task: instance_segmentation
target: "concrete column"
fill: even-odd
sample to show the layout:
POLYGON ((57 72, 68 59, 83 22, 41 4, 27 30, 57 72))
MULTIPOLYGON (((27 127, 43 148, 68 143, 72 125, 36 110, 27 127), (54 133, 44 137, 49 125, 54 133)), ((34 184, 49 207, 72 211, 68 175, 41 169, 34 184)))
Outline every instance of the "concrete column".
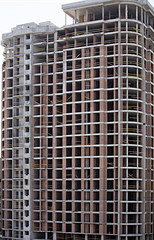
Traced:
POLYGON ((125 14, 127 20, 128 18, 128 5, 126 3, 126 8, 125 11, 126 11, 125 14))
POLYGON ((77 22, 77 10, 75 10, 75 19, 74 17, 75 21, 75 25, 77 22))
POLYGON ((89 235, 85 234, 85 240, 88 240, 88 236, 89 235))
MULTIPOLYGON (((121 213, 120 210, 121 204, 120 206, 121 198, 120 200, 121 180, 121 148, 120 144, 121 140, 121 107, 121 96, 120 92, 121 88, 120 83, 121 85, 121 70, 120 66, 121 56, 121 36, 120 32, 121 28, 121 24, 119 20, 118 22, 118 40, 119 38, 118 45, 118 78, 118 144, 119 142, 118 151, 118 238, 116 239, 120 240, 120 217, 121 213)), ((119 14, 120 12, 120 4, 119 6, 119 14)))
MULTIPOLYGON (((57 32, 55 32, 54 35, 54 42, 57 40, 57 32)), ((54 43, 54 47, 54 51, 57 51, 57 43, 54 43)), ((54 56, 54 58, 55 58, 55 57, 54 56)))
POLYGON ((101 240, 104 240, 104 236, 102 234, 101 236, 101 240))
POLYGON ((88 22, 88 10, 86 8, 86 22, 88 22))
MULTIPOLYGON (((145 94, 146 87, 145 78, 146 80, 145 70, 144 55, 144 51, 143 49, 142 51, 142 57, 143 71, 142 75, 143 87, 142 92, 143 90, 143 108, 142 112, 143 116, 143 149, 143 172, 142 179, 143 185, 142 189, 143 197, 142 217, 142 240, 145 240, 145 191, 146 187, 145 182, 145 177, 146 159, 146 126, 146 93, 145 94)), ((141 20, 144 21, 143 11, 143 7, 141 10, 141 20)), ((142 48, 144 49, 144 37, 142 34, 142 48)), ((144 30, 143 23, 141 29, 141 30, 144 35, 144 30)))
POLYGON ((104 6, 102 6, 102 20, 104 20, 104 6))
POLYGON ((138 6, 136 6, 136 20, 138 20, 138 6))
POLYGON ((56 233, 53 233, 53 240, 56 240, 56 233))
POLYGON ((147 24, 147 18, 146 11, 144 11, 144 17, 146 26, 147 24))
POLYGON ((67 14, 65 12, 65 27, 67 24, 67 14))

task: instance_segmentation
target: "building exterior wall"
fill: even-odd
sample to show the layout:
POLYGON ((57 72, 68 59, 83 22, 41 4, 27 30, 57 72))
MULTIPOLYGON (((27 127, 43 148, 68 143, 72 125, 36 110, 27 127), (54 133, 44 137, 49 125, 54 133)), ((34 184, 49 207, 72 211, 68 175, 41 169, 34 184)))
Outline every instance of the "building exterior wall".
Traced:
POLYGON ((87 7, 87 1, 62 6, 65 13, 73 17, 75 23, 59 28, 49 22, 38 24, 32 23, 18 26, 9 33, 3 35, 4 56, 2 86, 2 232, 2 239, 22 239, 26 240, 35 239, 47 239, 128 240, 152 240, 154 233, 153 194, 154 145, 153 141, 154 137, 154 103, 153 99, 154 89, 153 66, 153 8, 145 1, 96 1, 92 0, 87 7))

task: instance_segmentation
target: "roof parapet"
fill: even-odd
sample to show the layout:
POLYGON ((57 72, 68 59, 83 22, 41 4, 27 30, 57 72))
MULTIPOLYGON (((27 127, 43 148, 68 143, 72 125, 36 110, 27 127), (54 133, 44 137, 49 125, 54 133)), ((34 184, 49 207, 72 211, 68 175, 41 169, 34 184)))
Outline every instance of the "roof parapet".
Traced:
POLYGON ((149 8, 153 11, 154 11, 154 9, 152 5, 150 4, 148 0, 126 0, 128 1, 120 0, 119 1, 117 0, 116 2, 113 0, 83 0, 85 1, 80 1, 72 3, 70 3, 62 5, 62 8, 65 13, 66 13, 72 10, 86 8, 102 5, 106 4, 107 3, 116 3, 114 4, 122 2, 126 3, 128 2, 132 3, 136 3, 147 6, 149 8))
POLYGON ((24 34, 33 33, 46 32, 50 32, 55 31, 58 27, 51 22, 49 21, 47 22, 42 22, 38 24, 34 23, 34 22, 23 24, 17 25, 16 27, 12 28, 10 33, 6 33, 2 35, 2 40, 6 40, 5 39, 20 35, 24 34))

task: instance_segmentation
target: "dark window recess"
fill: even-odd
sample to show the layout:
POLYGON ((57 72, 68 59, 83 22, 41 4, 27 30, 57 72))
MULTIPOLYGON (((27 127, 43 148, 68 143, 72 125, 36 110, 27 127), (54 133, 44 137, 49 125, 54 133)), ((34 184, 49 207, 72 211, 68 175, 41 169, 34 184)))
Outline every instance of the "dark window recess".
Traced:
POLYGON ((113 181, 107 181, 107 189, 113 189, 113 181))
POLYGON ((108 99, 113 99, 114 97, 114 92, 112 91, 108 91, 107 94, 108 99))
POLYGON ((75 107, 75 111, 77 112, 81 112, 81 104, 76 104, 75 107))
POLYGON ((67 168, 72 167, 72 159, 66 159, 66 166, 67 168))
POLYGON ((72 188, 72 181, 66 181, 66 189, 71 190, 72 188))
POLYGON ((72 83, 67 83, 67 91, 72 91, 72 83))
POLYGON ((77 90, 81 90, 81 82, 76 82, 75 85, 75 89, 77 90))
POLYGON ((72 104, 68 104, 67 107, 67 113, 71 113, 72 111, 72 104))
POLYGON ((94 131, 95 133, 99 133, 100 131, 100 125, 99 124, 95 124, 94 127, 94 131))
POLYGON ((110 156, 114 154, 114 148, 112 147, 107 147, 107 154, 110 156))
POLYGON ((94 99, 97 100, 100 98, 100 92, 99 91, 95 91, 94 94, 94 99))
POLYGON ((108 122, 113 122, 114 120, 114 114, 112 113, 108 113, 107 118, 108 122))
POLYGON ((67 202, 66 207, 66 211, 72 211, 72 203, 71 202, 67 202))
POLYGON ((72 138, 71 137, 67 137, 66 140, 66 145, 68 146, 72 145, 72 138))
POLYGON ((108 135, 107 138, 107 143, 110 144, 114 144, 114 136, 112 135, 108 135))
POLYGON ((26 39, 30 39, 30 34, 26 34, 26 39))
POLYGON ((66 156, 69 156, 67 157, 72 156, 72 148, 67 148, 66 151, 66 156))
POLYGON ((26 50, 30 49, 30 45, 26 45, 26 50))
POLYGON ((94 72, 94 77, 100 77, 100 69, 95 69, 94 72))
POLYGON ((71 135, 72 133, 72 127, 70 126, 68 127, 66 127, 66 133, 67 135, 71 135))
POLYGON ((68 192, 66 192, 66 200, 72 200, 72 192, 70 191, 68 192))
POLYGON ((108 201, 113 200, 113 192, 108 192, 107 195, 107 199, 108 201))

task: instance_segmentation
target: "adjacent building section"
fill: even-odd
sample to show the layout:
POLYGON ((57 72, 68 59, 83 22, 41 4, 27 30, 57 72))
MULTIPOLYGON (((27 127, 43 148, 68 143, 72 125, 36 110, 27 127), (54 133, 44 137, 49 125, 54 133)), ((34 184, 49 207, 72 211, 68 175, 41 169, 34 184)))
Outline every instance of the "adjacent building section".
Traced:
POLYGON ((154 61, 154 35, 153 28, 154 24, 153 7, 146 1, 126 1, 90 0, 61 6, 66 14, 73 18, 73 25, 64 25, 61 29, 49 22, 37 24, 33 23, 19 25, 9 33, 3 35, 4 56, 2 86, 2 231, 2 239, 47 240, 148 240, 152 240, 154 236, 154 172, 154 79, 153 75, 154 61))

